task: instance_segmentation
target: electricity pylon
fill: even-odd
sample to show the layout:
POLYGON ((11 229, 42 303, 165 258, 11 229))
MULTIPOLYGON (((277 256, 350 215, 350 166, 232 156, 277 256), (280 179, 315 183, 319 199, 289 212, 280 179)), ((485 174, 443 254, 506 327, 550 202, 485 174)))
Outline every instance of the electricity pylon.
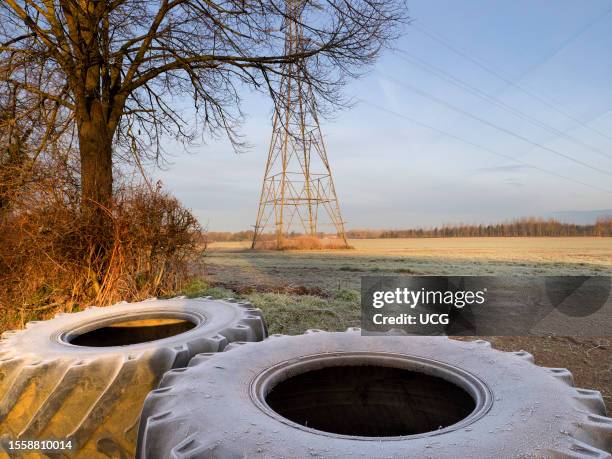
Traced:
MULTIPOLYGON (((347 245, 346 235, 325 146, 317 115, 316 103, 313 91, 305 76, 304 62, 286 63, 281 78, 279 96, 274 113, 272 134, 265 171, 252 244, 254 249, 260 237, 267 229, 275 231, 277 248, 281 248, 284 240, 292 232, 314 236, 326 226, 331 230, 347 245)), ((302 27, 298 21, 304 0, 287 0, 287 13, 284 26, 285 32, 285 54, 298 53, 304 49, 304 39, 302 27)))

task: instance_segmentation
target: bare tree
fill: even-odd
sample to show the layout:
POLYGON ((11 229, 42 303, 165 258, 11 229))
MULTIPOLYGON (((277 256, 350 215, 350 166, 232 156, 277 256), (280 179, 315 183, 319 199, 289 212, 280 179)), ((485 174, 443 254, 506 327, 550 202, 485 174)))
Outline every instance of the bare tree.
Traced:
POLYGON ((52 133, 65 133, 67 124, 72 123, 78 136, 82 208, 98 213, 112 202, 113 164, 118 159, 140 161, 144 159, 159 160, 162 152, 160 141, 164 136, 190 141, 197 132, 227 134, 237 148, 241 144, 236 128, 241 120, 240 91, 244 86, 267 91, 277 100, 278 83, 288 63, 298 63, 303 69, 299 75, 311 85, 319 100, 333 105, 341 102, 338 90, 348 76, 356 75, 375 59, 383 47, 398 34, 398 27, 406 17, 403 0, 235 0, 219 1, 197 0, 4 0, 0 7, 0 54, 2 61, 2 81, 19 95, 38 98, 47 115, 44 120, 52 133), (285 48, 283 28, 287 20, 298 20, 303 32, 305 42, 297 49, 285 48), (58 118, 65 128, 52 126, 58 118), (191 100, 189 106, 180 100, 191 100))
MULTIPOLYGON (((24 90, 20 86, 11 83, 13 76, 23 72, 24 68, 10 58, 0 66, 0 215, 9 210, 14 202, 27 187, 40 178, 41 173, 49 174, 43 170, 53 155, 55 161, 65 160, 65 153, 71 149, 67 143, 61 154, 57 154, 61 141, 68 137, 63 135, 72 127, 72 116, 60 103, 47 99, 42 94, 24 90)), ((30 79, 35 77, 36 70, 28 71, 30 79)))

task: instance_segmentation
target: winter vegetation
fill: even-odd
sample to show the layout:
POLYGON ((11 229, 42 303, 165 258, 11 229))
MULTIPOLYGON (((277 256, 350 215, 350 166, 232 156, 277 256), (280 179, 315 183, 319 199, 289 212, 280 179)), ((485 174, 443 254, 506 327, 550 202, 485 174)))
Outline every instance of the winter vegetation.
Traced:
POLYGON ((46 318, 59 311, 72 311, 91 305, 103 305, 178 292, 189 281, 199 277, 203 236, 197 219, 166 190, 150 178, 151 170, 164 163, 166 141, 187 145, 203 137, 227 137, 238 152, 246 143, 239 131, 243 120, 241 91, 259 91, 270 96, 271 105, 284 103, 279 87, 289 64, 300 65, 300 74, 316 94, 321 112, 346 105, 340 90, 347 80, 363 72, 398 33, 407 18, 404 1, 387 0, 331 1, 288 8, 286 1, 245 1, 157 0, 72 1, 8 0, 0 3, 0 246, 0 328, 21 327, 29 320, 46 318), (283 28, 287 21, 298 20, 305 39, 299 49, 286 49, 283 28))

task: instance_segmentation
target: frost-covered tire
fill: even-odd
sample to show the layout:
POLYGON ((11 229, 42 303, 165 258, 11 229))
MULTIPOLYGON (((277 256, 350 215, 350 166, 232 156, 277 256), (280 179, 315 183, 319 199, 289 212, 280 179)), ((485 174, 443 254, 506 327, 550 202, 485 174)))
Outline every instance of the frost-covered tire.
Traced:
POLYGON ((535 366, 531 355, 525 352, 506 353, 493 349, 487 341, 462 342, 442 337, 362 337, 356 329, 344 333, 312 332, 298 336, 272 336, 261 343, 233 344, 223 353, 196 356, 184 371, 167 373, 157 389, 147 397, 141 418, 137 457, 144 459, 173 458, 453 458, 607 458, 612 447, 612 419, 607 417, 600 392, 574 388, 568 370, 535 366))
POLYGON ((29 440, 52 439, 72 441, 73 450, 64 455, 88 458, 111 456, 121 458, 133 457, 135 453, 138 421, 144 399, 149 392, 156 387, 162 375, 170 369, 184 367, 196 353, 222 351, 230 341, 261 341, 267 334, 260 310, 236 300, 188 299, 182 297, 165 300, 149 300, 137 303, 123 303, 103 308, 94 307, 78 313, 59 314, 52 320, 28 323, 25 330, 4 332, 0 345, 0 455, 9 440, 29 440))

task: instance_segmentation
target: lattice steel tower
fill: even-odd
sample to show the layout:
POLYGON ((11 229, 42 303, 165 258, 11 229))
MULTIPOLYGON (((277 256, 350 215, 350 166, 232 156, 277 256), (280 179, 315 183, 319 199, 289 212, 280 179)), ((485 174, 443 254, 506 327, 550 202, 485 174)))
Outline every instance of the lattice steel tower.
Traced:
MULTIPOLYGON (((252 244, 253 249, 264 231, 275 229, 277 248, 283 247, 283 240, 293 232, 315 236, 326 227, 335 231, 338 237, 346 244, 346 235, 323 138, 318 121, 316 103, 312 88, 304 76, 303 62, 285 64, 279 91, 281 98, 277 103, 273 119, 273 127, 252 244)), ((285 53, 297 53, 304 49, 304 39, 302 27, 297 20, 301 12, 303 0, 287 0, 285 27, 285 53)))

